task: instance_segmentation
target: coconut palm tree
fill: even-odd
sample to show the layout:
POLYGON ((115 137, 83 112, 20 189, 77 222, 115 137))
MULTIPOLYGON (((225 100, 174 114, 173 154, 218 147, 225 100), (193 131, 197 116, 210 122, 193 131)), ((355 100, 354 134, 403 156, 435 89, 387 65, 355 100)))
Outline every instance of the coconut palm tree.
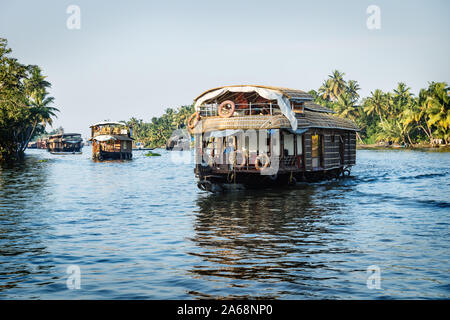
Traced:
POLYGON ((344 92, 339 97, 336 103, 335 104, 335 110, 339 116, 344 118, 348 118, 352 120, 355 120, 358 115, 358 111, 356 106, 355 103, 357 102, 355 101, 350 93, 344 92))
POLYGON ((403 128, 401 122, 397 119, 385 119, 387 120, 383 120, 377 125, 379 126, 381 130, 377 133, 376 138, 378 141, 386 141, 397 142, 395 143, 401 142, 406 143, 405 138, 404 140, 403 128))
POLYGON ((425 102, 426 106, 426 110, 428 117, 427 124, 429 128, 435 127, 435 132, 438 137, 443 138, 447 142, 449 141, 450 113, 450 105, 449 88, 446 83, 442 82, 438 83, 432 82, 429 86, 428 91, 428 95, 425 102))
POLYGON ((27 130, 24 141, 20 148, 21 152, 25 150, 29 142, 32 138, 35 132, 37 125, 40 124, 45 128, 46 124, 53 125, 53 118, 59 110, 56 108, 51 106, 54 102, 54 98, 48 95, 47 89, 51 87, 51 84, 45 80, 47 76, 43 76, 39 67, 35 66, 30 67, 30 77, 24 80, 25 91, 28 101, 30 115, 31 125, 27 130))
POLYGON ((330 101, 333 95, 333 85, 331 79, 326 79, 328 80, 325 80, 319 89, 318 92, 321 98, 326 100, 329 101, 330 101))
POLYGON ((349 80, 347 84, 345 92, 346 91, 351 96, 352 100, 357 101, 359 98, 358 90, 360 90, 360 88, 358 82, 354 80, 349 80))
POLYGON ((380 122, 384 120, 383 119, 382 115, 387 109, 388 105, 385 93, 379 89, 377 89, 373 92, 371 92, 371 96, 366 99, 365 102, 364 111, 369 115, 375 115, 375 114, 379 116, 380 122))
POLYGON ((343 77, 346 74, 336 70, 335 69, 329 77, 330 82, 331 86, 331 90, 333 99, 336 101, 340 95, 344 92, 347 86, 346 82, 343 77))

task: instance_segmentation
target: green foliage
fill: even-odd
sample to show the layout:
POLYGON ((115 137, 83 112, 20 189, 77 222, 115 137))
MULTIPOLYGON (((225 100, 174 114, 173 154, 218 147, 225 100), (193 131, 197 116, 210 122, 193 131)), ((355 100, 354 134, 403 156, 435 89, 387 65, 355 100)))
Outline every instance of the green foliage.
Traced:
POLYGON ((52 124, 52 119, 58 110, 50 106, 53 102, 54 98, 49 96, 47 90, 51 85, 42 74, 40 68, 36 66, 20 64, 15 58, 10 57, 11 49, 7 47, 7 40, 0 37, 0 160, 5 161, 12 161, 21 159, 27 146, 29 141, 37 134, 42 133, 45 129, 46 124, 52 124))
POLYGON ((450 140, 450 125, 449 88, 446 82, 430 82, 427 89, 421 89, 417 98, 410 92, 410 88, 404 83, 400 82, 392 92, 384 92, 378 88, 369 96, 360 100, 358 83, 353 80, 346 81, 343 77, 344 73, 334 70, 328 78, 317 91, 313 90, 309 92, 317 103, 334 110, 338 116, 356 121, 361 130, 359 139, 365 143, 374 143, 378 141, 385 141, 408 144, 413 144, 426 141, 433 145, 437 138, 448 144, 450 140))
POLYGON ((172 134, 174 130, 186 128, 188 119, 191 114, 194 113, 194 108, 192 104, 188 106, 183 106, 175 110, 171 108, 166 109, 164 114, 160 117, 153 117, 150 123, 145 122, 141 119, 132 118, 126 122, 132 129, 134 138, 136 141, 143 142, 145 146, 151 148, 164 146, 172 134))

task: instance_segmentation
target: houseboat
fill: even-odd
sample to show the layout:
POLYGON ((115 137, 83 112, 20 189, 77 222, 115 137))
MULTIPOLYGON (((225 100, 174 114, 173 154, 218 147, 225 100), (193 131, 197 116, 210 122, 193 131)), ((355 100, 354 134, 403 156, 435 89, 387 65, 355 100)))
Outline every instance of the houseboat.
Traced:
POLYGON ((132 159, 132 143, 133 141, 131 129, 126 124, 118 122, 100 122, 91 126, 91 136, 90 141, 92 141, 93 159, 96 160, 132 159))
POLYGON ((75 133, 64 133, 60 134, 55 134, 48 137, 46 143, 47 149, 50 153, 55 154, 81 154, 81 150, 83 146, 81 134, 75 133))
POLYGON ((313 102, 313 97, 304 91, 278 87, 250 85, 238 85, 221 87, 209 90, 203 93, 194 100, 196 112, 188 119, 188 126, 195 139, 195 174, 198 179, 198 185, 200 189, 212 191, 230 188, 263 186, 275 184, 294 184, 301 181, 314 181, 348 175, 356 160, 356 134, 359 129, 352 121, 333 115, 334 111, 313 102))

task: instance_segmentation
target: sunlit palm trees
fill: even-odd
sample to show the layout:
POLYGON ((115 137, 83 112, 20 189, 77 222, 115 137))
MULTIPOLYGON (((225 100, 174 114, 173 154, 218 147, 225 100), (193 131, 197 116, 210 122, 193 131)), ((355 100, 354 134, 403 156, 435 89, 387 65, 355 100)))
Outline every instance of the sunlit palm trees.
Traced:
POLYGON ((346 74, 336 70, 334 70, 330 76, 329 75, 331 86, 332 95, 335 101, 336 100, 337 100, 342 93, 346 90, 346 82, 343 77, 346 74))
POLYGON ((387 108, 387 100, 386 95, 379 89, 377 89, 373 92, 371 92, 371 96, 369 97, 365 100, 365 104, 364 111, 369 115, 378 115, 380 121, 383 121, 382 113, 383 115, 387 108))
POLYGON ((53 121, 53 117, 56 117, 57 108, 51 106, 54 102, 54 98, 48 95, 47 89, 51 87, 51 85, 42 74, 40 68, 36 66, 31 66, 30 77, 24 81, 26 94, 28 98, 28 102, 32 124, 30 128, 28 128, 24 143, 20 148, 23 152, 32 138, 38 124, 40 124, 45 128, 46 124, 52 125, 53 121))

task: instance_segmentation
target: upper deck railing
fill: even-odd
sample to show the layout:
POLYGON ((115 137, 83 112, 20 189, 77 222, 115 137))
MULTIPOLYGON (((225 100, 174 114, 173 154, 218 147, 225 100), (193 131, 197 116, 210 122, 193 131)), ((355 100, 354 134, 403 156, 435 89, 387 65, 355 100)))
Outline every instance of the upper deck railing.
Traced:
MULTIPOLYGON (((235 104, 235 110, 232 117, 236 117, 250 115, 274 115, 283 114, 277 104, 271 103, 249 103, 247 104, 235 104)), ((199 112, 201 117, 211 117, 218 116, 218 108, 219 104, 206 104, 199 107, 199 112)))
POLYGON ((130 131, 128 128, 124 127, 108 127, 104 126, 106 127, 101 127, 97 130, 95 130, 93 131, 93 135, 94 137, 100 135, 125 135, 129 136, 130 135, 130 131))

